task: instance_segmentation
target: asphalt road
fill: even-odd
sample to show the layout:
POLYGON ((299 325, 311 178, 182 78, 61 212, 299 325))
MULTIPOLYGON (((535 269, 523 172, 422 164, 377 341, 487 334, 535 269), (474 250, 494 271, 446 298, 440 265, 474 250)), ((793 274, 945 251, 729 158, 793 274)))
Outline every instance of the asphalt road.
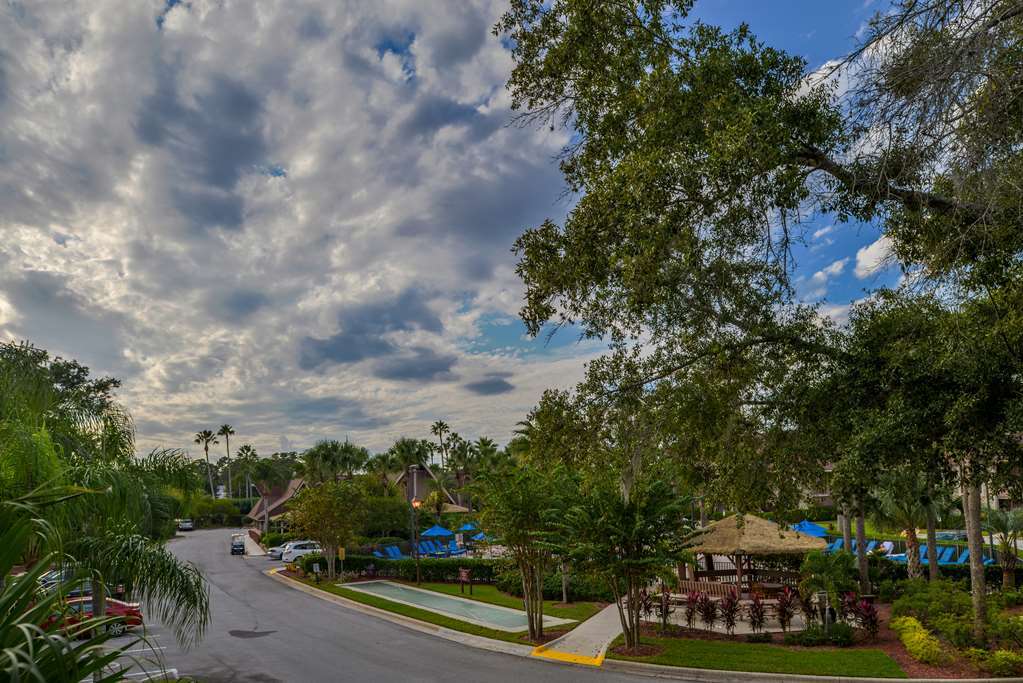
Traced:
POLYGON ((237 682, 269 683, 278 681, 309 683, 333 681, 444 681, 448 683, 470 681, 546 682, 579 681, 590 683, 618 683, 651 680, 596 669, 592 670, 480 650, 428 635, 306 595, 263 575, 263 571, 278 564, 263 557, 230 556, 229 549, 230 530, 197 530, 170 542, 168 547, 179 557, 200 566, 211 585, 213 619, 202 642, 185 652, 161 624, 147 626, 167 668, 208 683, 237 682))

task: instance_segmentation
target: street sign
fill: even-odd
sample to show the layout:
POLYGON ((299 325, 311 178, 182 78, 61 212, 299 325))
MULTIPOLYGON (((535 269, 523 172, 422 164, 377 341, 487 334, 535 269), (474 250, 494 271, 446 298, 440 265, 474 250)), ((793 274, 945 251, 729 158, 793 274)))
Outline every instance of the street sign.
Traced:
POLYGON ((346 549, 343 547, 339 547, 338 550, 338 559, 342 561, 346 559, 346 549))
POLYGON ((471 571, 467 568, 459 568, 458 573, 459 576, 460 592, 464 593, 464 587, 467 582, 469 586, 469 594, 472 595, 473 591, 471 577, 471 571))

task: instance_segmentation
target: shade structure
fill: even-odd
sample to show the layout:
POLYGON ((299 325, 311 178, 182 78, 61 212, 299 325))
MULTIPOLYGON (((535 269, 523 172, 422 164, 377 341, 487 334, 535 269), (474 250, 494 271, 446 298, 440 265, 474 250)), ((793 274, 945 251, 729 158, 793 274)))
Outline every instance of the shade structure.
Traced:
POLYGON ((742 515, 736 514, 715 522, 691 534, 687 546, 692 552, 708 555, 721 555, 726 556, 743 555, 748 556, 782 554, 802 554, 814 550, 823 550, 827 543, 822 539, 793 530, 785 529, 770 521, 757 516, 748 514, 742 515))
POLYGON ((445 528, 438 525, 435 525, 420 534, 420 537, 426 538, 443 537, 454 536, 453 532, 445 528))
POLYGON ((471 540, 481 542, 491 542, 493 539, 487 536, 484 532, 481 532, 471 537, 471 540))
POLYGON ((796 531, 811 536, 819 538, 825 538, 828 534, 827 529, 811 521, 805 519, 791 526, 791 528, 796 531))
POLYGON ((469 532, 476 531, 477 527, 472 522, 468 522, 461 526, 458 530, 460 532, 469 532))

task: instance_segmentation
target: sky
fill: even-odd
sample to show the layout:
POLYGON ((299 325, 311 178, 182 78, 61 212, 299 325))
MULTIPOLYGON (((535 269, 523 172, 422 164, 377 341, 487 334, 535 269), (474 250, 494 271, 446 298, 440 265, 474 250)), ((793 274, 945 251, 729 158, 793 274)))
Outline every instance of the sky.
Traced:
MULTIPOLYGON (((381 451, 400 435, 428 438, 430 422, 441 418, 468 439, 486 434, 503 444, 546 387, 571 388, 602 347, 569 331, 530 340, 517 316, 523 293, 511 247, 520 232, 549 218, 560 223, 571 206, 554 159, 571 132, 510 126, 509 51, 489 32, 507 0, 418 0, 262 2, 248 0, 10 2, 0 5, 0 339, 23 340, 124 380, 118 397, 135 418, 139 448, 190 447, 194 432, 229 422, 237 432, 231 446, 252 443, 260 453, 307 448, 321 438, 347 438, 381 451)), ((847 51, 876 7, 870 0, 700 0, 693 16, 730 29, 745 21, 766 43, 803 56, 810 72, 847 51)), ((813 218, 805 245, 797 246, 796 294, 840 322, 865 291, 895 282, 886 242, 872 225, 843 224, 824 216, 813 218)))

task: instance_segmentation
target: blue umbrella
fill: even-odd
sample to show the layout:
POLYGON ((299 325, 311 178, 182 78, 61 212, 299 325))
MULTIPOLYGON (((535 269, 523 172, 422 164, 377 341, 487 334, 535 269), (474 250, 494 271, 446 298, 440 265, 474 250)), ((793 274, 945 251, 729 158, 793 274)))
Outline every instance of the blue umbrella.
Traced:
POLYGON ((481 532, 470 538, 475 541, 481 541, 479 542, 485 541, 490 542, 492 539, 486 536, 485 532, 481 532))
POLYGON ((469 522, 462 525, 458 530, 460 532, 464 532, 477 531, 477 527, 473 523, 469 522))
POLYGON ((454 536, 453 532, 445 528, 435 524, 434 526, 421 533, 420 537, 428 538, 454 536))
POLYGON ((811 521, 805 519, 790 527, 794 530, 807 535, 820 538, 825 538, 828 534, 827 529, 811 521))

